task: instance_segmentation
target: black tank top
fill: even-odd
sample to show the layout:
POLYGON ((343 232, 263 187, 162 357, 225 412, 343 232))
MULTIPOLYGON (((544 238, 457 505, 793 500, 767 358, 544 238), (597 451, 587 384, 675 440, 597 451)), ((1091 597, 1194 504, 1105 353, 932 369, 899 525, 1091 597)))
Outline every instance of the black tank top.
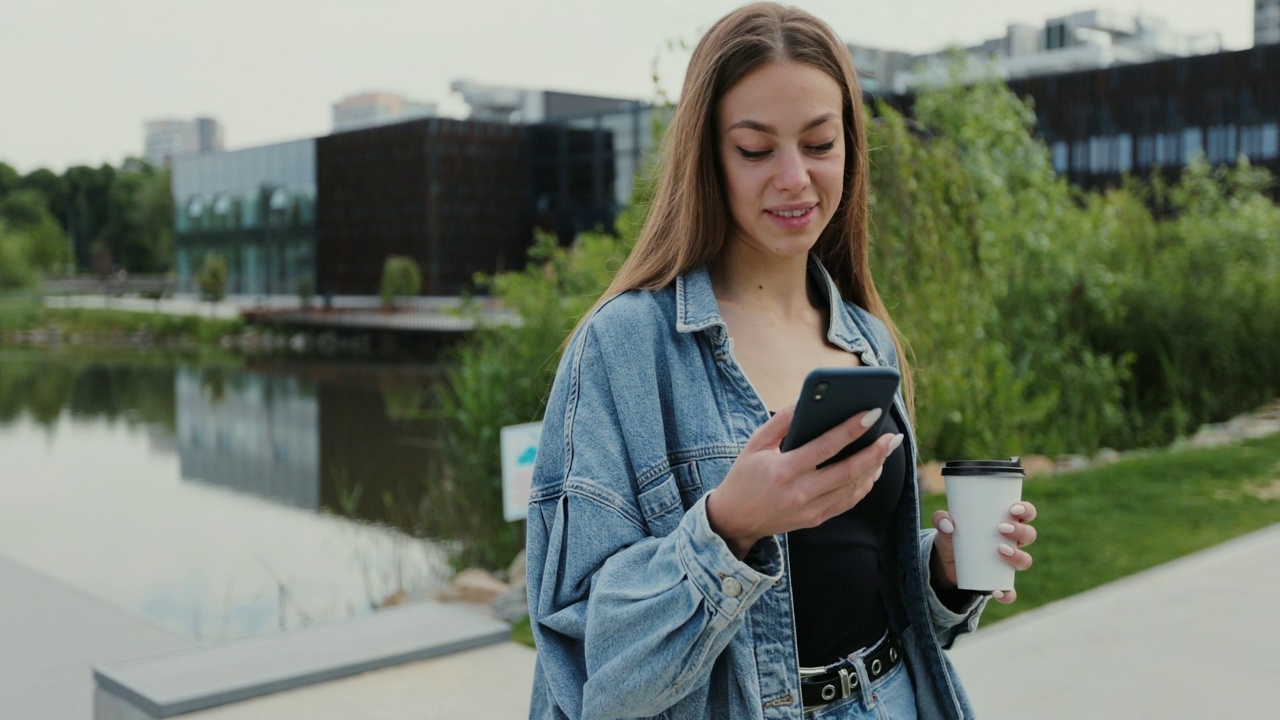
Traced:
MULTIPOLYGON (((800 665, 808 667, 827 665, 880 639, 889 626, 881 592, 881 557, 891 541, 891 520, 902 496, 906 477, 905 447, 899 446, 886 460, 883 473, 869 494, 851 509, 817 527, 788 532, 789 558, 800 665)), ((902 432, 891 416, 886 420, 883 433, 902 432)))

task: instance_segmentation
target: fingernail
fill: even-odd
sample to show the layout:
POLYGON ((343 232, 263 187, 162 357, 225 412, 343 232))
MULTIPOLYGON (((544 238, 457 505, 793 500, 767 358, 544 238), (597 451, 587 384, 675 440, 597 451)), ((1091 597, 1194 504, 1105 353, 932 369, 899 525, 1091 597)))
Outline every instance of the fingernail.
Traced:
POLYGON ((892 452, 898 448, 902 443, 904 439, 904 435, 900 433, 895 435, 891 441, 890 440, 888 451, 892 452))
POLYGON ((871 427, 880 417, 883 411, 879 408, 875 408, 866 413, 863 417, 860 422, 863 427, 871 427))
POLYGON ((882 464, 877 470, 873 476, 870 482, 876 482, 881 476, 884 469, 882 464))
POLYGON ((1027 509, 1025 505, 1019 503, 1012 506, 1010 512, 1014 515, 1021 515, 1025 513, 1027 509))
POLYGON ((945 534, 953 534, 955 529, 954 525, 949 518, 942 518, 938 524, 938 529, 945 534))
POLYGON ((996 599, 1002 599, 1004 596, 1004 591, 996 590, 992 592, 992 596, 996 599))
POLYGON ((998 526, 998 530, 1002 533, 1012 533, 1015 529, 1013 525, 1009 523, 1002 522, 998 526))
POLYGON ((1000 544, 998 548, 999 552, 1003 555, 1010 557, 1015 554, 1015 549, 1011 546, 1007 544, 1000 544))

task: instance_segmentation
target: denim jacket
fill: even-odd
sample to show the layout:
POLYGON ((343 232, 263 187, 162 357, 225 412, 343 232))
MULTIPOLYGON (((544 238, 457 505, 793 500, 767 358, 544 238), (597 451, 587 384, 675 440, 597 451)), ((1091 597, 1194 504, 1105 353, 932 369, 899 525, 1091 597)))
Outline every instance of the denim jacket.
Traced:
MULTIPOLYGON (((706 270, 698 268, 658 291, 631 291, 605 302, 575 333, 562 357, 548 404, 533 477, 527 528, 527 583, 532 627, 538 650, 530 713, 535 718, 801 718, 802 710, 786 534, 762 539, 739 561, 708 524, 704 496, 718 486, 753 432, 768 419, 768 411, 739 367, 706 270)), ((934 531, 921 531, 914 442, 900 394, 891 409, 899 428, 906 428, 907 491, 894 516, 894 537, 883 569, 890 625, 898 635, 915 685, 920 718, 972 718, 970 703, 944 651, 958 634, 975 629, 986 599, 982 596, 958 614, 944 607, 930 587, 928 571, 934 531)), ((810 270, 832 305, 827 339, 869 365, 897 364, 895 349, 884 325, 861 308, 843 300, 827 272, 815 260, 810 270)))

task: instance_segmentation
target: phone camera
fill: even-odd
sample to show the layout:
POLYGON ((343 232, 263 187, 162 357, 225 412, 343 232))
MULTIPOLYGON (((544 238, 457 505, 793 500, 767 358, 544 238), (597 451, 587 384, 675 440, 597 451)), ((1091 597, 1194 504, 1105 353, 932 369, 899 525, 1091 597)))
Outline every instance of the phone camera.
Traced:
POLYGON ((824 399, 829 387, 829 383, 825 382, 820 382, 814 386, 813 399, 815 401, 820 401, 824 399))

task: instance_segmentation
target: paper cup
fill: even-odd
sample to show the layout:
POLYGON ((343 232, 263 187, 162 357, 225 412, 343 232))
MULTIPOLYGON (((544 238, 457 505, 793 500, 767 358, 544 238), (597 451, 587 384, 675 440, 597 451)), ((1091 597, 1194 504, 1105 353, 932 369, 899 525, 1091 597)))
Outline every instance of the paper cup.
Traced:
POLYGON ((942 471, 945 480, 948 510, 955 527, 953 538, 958 588, 984 592, 1014 589, 1015 570, 998 551, 999 545, 1009 542, 998 530, 998 524, 1010 521, 1010 507, 1020 501, 1025 471, 1016 457, 1009 460, 975 460, 946 462, 942 471))

